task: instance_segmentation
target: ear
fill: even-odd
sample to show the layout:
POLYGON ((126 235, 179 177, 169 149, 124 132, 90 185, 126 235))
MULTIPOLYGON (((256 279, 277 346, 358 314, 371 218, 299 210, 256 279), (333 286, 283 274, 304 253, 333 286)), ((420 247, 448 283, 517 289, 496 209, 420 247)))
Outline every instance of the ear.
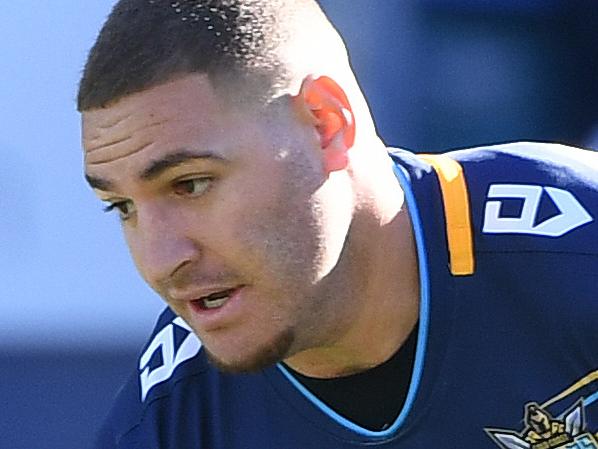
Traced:
POLYGON ((325 168, 327 172, 345 169, 348 162, 348 150, 353 146, 355 138, 355 122, 352 109, 344 90, 332 79, 325 76, 314 79, 309 76, 304 79, 299 93, 295 98, 304 112, 308 114, 319 136, 324 159, 325 168))

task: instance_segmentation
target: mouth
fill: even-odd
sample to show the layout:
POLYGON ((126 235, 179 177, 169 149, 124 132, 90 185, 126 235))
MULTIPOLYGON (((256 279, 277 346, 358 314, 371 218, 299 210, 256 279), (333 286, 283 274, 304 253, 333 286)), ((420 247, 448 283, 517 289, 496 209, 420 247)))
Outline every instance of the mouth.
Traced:
POLYGON ((238 288, 233 288, 219 291, 192 301, 194 306, 202 310, 212 310, 220 308, 226 304, 232 296, 240 287, 236 287, 238 288))

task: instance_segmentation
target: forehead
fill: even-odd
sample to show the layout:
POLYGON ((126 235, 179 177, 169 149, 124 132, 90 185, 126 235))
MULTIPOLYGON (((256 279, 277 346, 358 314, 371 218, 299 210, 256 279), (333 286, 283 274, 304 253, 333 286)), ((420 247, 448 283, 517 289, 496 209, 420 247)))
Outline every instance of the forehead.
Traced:
POLYGON ((220 89, 214 89, 206 75, 192 74, 126 97, 106 107, 83 112, 82 117, 83 146, 85 153, 85 169, 88 179, 102 180, 98 185, 123 187, 154 164, 166 160, 177 154, 211 154, 213 159, 235 160, 241 164, 267 157, 278 147, 281 135, 286 136, 292 114, 283 113, 277 106, 275 114, 266 111, 270 106, 248 101, 244 104, 232 104, 221 96, 220 89))
POLYGON ((183 112, 199 108, 203 109, 210 108, 212 115, 218 109, 218 113, 248 113, 253 114, 258 109, 262 109, 267 104, 253 91, 258 88, 250 80, 232 79, 215 85, 205 73, 188 73, 178 75, 167 81, 133 94, 121 98, 105 107, 82 112, 84 138, 91 138, 95 136, 84 134, 94 127, 103 128, 112 124, 117 121, 136 112, 143 111, 146 115, 164 116, 171 117, 183 112))
POLYGON ((205 75, 189 75, 184 77, 171 81, 125 97, 105 107, 82 112, 82 135, 85 148, 87 152, 102 144, 105 139, 113 135, 125 132, 129 133, 139 127, 156 126, 167 121, 179 121, 184 117, 202 110, 209 111, 207 117, 221 113, 218 103, 216 94, 205 75))
POLYGON ((253 127, 252 118, 261 116, 250 111, 251 107, 233 108, 223 99, 218 90, 214 89, 207 76, 202 74, 190 74, 123 98, 107 107, 82 112, 82 133, 86 167, 96 170, 116 166, 108 163, 115 161, 129 164, 141 158, 161 156, 170 151, 177 151, 190 145, 201 146, 201 150, 224 146, 234 138, 240 139, 246 137, 248 127, 253 127))

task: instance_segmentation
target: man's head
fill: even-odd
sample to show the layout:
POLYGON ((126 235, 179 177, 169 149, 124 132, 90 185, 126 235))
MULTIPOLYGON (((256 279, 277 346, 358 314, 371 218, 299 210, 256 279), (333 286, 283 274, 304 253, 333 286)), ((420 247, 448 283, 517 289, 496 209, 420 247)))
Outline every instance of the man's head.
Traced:
POLYGON ((78 107, 80 111, 101 107, 130 94, 141 91, 186 73, 204 73, 222 94, 236 93, 234 87, 243 86, 244 102, 251 98, 267 101, 291 90, 296 90, 306 74, 324 73, 335 78, 349 74, 346 52, 341 40, 314 0, 121 0, 115 6, 90 53, 81 82, 78 98, 78 107))
MULTIPOLYGON (((358 171, 350 161, 356 137, 356 109, 363 115, 361 133, 368 129, 369 116, 347 62, 341 40, 314 2, 306 0, 247 0, 199 1, 123 0, 117 4, 90 55, 79 91, 79 108, 82 112, 86 176, 99 197, 120 213, 127 242, 141 275, 199 335, 208 353, 223 368, 235 371, 253 370, 316 347, 330 348, 349 335, 360 341, 362 334, 350 330, 361 323, 368 268, 368 238, 363 221, 355 220, 361 213, 376 225, 387 223, 401 207, 400 193, 387 162, 372 149, 367 158, 380 161, 393 180, 396 195, 374 213, 364 213, 371 205, 375 189, 356 189, 358 171)), ((365 185, 377 186, 385 177, 369 177, 365 185)))

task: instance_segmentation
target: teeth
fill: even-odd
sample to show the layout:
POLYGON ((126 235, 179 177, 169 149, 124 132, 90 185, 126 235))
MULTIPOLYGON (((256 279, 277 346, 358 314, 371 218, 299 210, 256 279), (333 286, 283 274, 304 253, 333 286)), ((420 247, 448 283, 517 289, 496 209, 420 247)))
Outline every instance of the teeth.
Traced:
POLYGON ((229 297, 230 296, 226 296, 221 298, 216 299, 212 299, 206 298, 202 300, 204 307, 208 309, 212 309, 220 307, 226 302, 228 301, 229 297))

